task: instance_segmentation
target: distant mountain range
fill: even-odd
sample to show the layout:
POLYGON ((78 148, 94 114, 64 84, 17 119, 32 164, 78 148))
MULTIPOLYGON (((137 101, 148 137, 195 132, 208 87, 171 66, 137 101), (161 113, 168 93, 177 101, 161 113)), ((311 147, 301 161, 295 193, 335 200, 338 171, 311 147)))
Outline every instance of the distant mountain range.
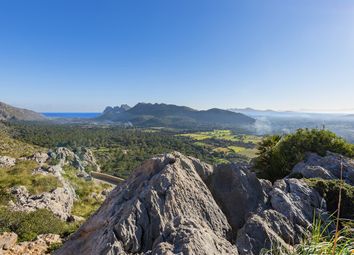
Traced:
POLYGON ((226 110, 216 109, 217 108, 199 111, 188 107, 166 104, 139 103, 131 108, 129 106, 125 105, 113 107, 107 107, 104 111, 102 115, 96 119, 101 121, 124 122, 129 122, 136 126, 172 127, 183 128, 206 127, 204 126, 213 127, 240 127, 253 124, 255 120, 241 113, 237 113, 226 110))
POLYGON ((276 117, 274 116, 283 117, 299 115, 303 115, 305 113, 290 111, 278 111, 267 109, 269 110, 261 110, 250 108, 231 108, 230 111, 241 113, 249 116, 256 117, 265 116, 272 117, 270 116, 276 117))
POLYGON ((30 110, 24 109, 19 108, 11 106, 2 102, 0 102, 0 121, 16 120, 19 121, 39 121, 47 119, 41 114, 30 110))
POLYGON ((264 117, 273 118, 311 118, 322 119, 333 118, 349 116, 347 117, 354 116, 354 115, 346 115, 343 113, 336 113, 314 112, 306 112, 286 111, 264 110, 259 110, 251 108, 231 108, 230 111, 241 113, 254 118, 264 117))

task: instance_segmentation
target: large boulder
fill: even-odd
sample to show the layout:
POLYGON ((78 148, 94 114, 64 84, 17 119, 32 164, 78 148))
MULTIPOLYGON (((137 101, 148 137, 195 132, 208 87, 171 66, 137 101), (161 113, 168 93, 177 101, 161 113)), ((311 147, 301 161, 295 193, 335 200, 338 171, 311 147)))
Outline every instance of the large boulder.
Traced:
POLYGON ((100 172, 101 170, 99 164, 97 162, 95 157, 93 153, 90 149, 84 148, 82 152, 81 158, 83 167, 85 168, 89 166, 91 166, 93 167, 95 171, 100 172))
POLYGON ((1 252, 4 250, 8 250, 12 248, 12 247, 16 245, 18 237, 16 233, 10 232, 5 232, 1 234, 0 235, 0 254, 4 254, 1 252))
POLYGON ((14 202, 10 201, 9 206, 10 209, 16 211, 23 211, 30 212, 35 211, 39 209, 47 209, 53 212, 53 214, 63 220, 67 220, 71 216, 71 212, 75 198, 75 194, 71 187, 61 187, 57 188, 50 192, 45 192, 38 195, 30 195, 25 186, 14 186, 10 191, 12 195, 16 198, 14 202))
POLYGON ((44 164, 49 158, 49 155, 46 153, 42 152, 38 152, 32 155, 32 156, 28 158, 28 160, 32 160, 35 161, 40 164, 44 164))
POLYGON ((211 167, 204 164, 199 164, 197 160, 186 157, 176 152, 176 153, 160 156, 147 161, 132 174, 130 178, 113 190, 99 210, 74 234, 70 238, 56 254, 130 254, 134 253, 147 254, 238 254, 236 248, 227 239, 231 229, 226 217, 218 206, 209 190, 198 173, 202 173, 203 180, 212 171, 211 167), (203 169, 206 165, 208 169, 203 169))
POLYGON ((284 215, 274 210, 270 209, 262 212, 258 214, 253 214, 247 221, 243 228, 239 231, 236 244, 241 255, 257 255, 264 249, 271 249, 272 244, 276 244, 284 249, 284 254, 291 249, 291 245, 288 243, 294 244, 296 240, 298 244, 299 241, 294 231, 294 227, 284 215))
POLYGON ((65 165, 68 161, 69 162, 73 161, 75 157, 75 153, 68 149, 64 147, 59 147, 55 150, 54 154, 56 155, 56 159, 60 160, 60 162, 61 166, 65 165))
POLYGON ((322 157, 317 154, 313 153, 308 153, 303 161, 299 163, 294 167, 290 176, 295 174, 299 174, 304 177, 307 178, 335 179, 340 179, 342 171, 342 177, 345 182, 351 185, 354 185, 354 160, 351 159, 335 153, 327 152, 326 156, 322 157))
POLYGON ((275 182, 269 194, 269 208, 253 215, 247 219, 246 223, 237 234, 236 244, 241 255, 258 255, 262 249, 270 249, 272 244, 276 243, 279 246, 283 248, 285 255, 291 249, 292 245, 299 244, 306 235, 312 224, 314 216, 321 217, 325 220, 327 216, 326 211, 326 204, 324 200, 317 191, 307 185, 305 181, 296 179, 283 179, 275 182))
POLYGON ((305 181, 297 179, 283 179, 275 182, 272 190, 270 194, 271 196, 270 200, 272 208, 277 211, 281 213, 289 219, 292 223, 297 224, 305 228, 309 227, 313 220, 313 215, 321 215, 324 210, 326 210, 326 204, 325 200, 321 197, 317 191, 307 185, 305 181))
POLYGON ((251 172, 248 166, 243 164, 230 164, 226 165, 221 165, 215 168, 212 174, 208 178, 208 185, 215 199, 227 217, 235 235, 239 229, 243 226, 247 219, 251 214, 259 211, 265 208, 268 195, 264 190, 262 184, 255 174, 251 172))

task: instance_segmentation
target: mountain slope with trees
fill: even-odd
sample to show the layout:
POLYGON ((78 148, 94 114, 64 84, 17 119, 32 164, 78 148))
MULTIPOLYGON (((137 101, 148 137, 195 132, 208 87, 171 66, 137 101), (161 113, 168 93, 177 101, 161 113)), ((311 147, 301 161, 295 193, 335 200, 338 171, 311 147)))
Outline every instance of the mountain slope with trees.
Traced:
POLYGON ((254 123, 254 119, 243 114, 214 108, 215 109, 203 110, 199 111, 188 107, 166 104, 139 103, 132 108, 126 107, 107 107, 103 114, 96 119, 103 121, 124 122, 129 122, 136 126, 150 127, 154 126, 158 126, 180 128, 212 127, 245 127, 254 123))

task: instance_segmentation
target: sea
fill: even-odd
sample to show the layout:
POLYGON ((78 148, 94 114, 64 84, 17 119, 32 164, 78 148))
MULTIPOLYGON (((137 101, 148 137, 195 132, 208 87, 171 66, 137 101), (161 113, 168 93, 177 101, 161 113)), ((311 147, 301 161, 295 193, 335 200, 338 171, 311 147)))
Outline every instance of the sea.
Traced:
POLYGON ((50 118, 75 118, 88 119, 97 117, 102 113, 94 112, 43 112, 42 114, 47 117, 50 118))

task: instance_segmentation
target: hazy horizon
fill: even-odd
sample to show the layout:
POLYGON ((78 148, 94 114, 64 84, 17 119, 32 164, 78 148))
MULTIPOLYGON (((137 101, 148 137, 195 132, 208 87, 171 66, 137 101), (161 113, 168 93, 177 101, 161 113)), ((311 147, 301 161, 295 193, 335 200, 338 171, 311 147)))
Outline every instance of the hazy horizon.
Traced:
MULTIPOLYGON (((248 109, 260 111, 266 111, 285 112, 308 113, 312 113, 335 114, 350 114, 354 113, 354 109, 322 109, 318 110, 312 109, 284 109, 286 110, 280 109, 266 109, 256 108, 247 106, 245 107, 235 107, 219 108, 222 109, 228 110, 233 109, 237 109, 244 110, 248 109)), ((119 106, 125 103, 118 103, 120 104, 108 105, 107 105, 101 109, 90 111, 81 111, 71 110, 67 111, 49 110, 39 111, 25 106, 15 105, 12 104, 12 106, 31 110, 41 113, 102 113, 105 108, 105 107, 112 106, 110 107, 119 106)), ((196 108, 186 105, 177 104, 175 105, 181 106, 185 106, 198 110, 207 110, 215 107, 200 108, 196 108)), ((157 102, 138 102, 128 106, 134 107, 137 103, 151 103, 153 104, 157 102)), ((169 104, 171 103, 165 102, 158 102, 158 104, 169 104)), ((7 103, 9 102, 5 102, 0 100, 0 102, 7 103)))
POLYGON ((160 102, 187 106, 197 109, 220 108, 224 109, 249 107, 262 110, 269 109, 281 111, 344 112, 354 112, 352 96, 354 92, 354 2, 349 0, 339 1, 322 0, 308 1, 235 1, 231 0, 221 1, 206 0, 186 1, 83 1, 53 0, 20 1, 14 0, 0 2, 0 100, 8 104, 41 112, 101 112, 106 106, 125 103, 131 105, 141 102, 160 102))

